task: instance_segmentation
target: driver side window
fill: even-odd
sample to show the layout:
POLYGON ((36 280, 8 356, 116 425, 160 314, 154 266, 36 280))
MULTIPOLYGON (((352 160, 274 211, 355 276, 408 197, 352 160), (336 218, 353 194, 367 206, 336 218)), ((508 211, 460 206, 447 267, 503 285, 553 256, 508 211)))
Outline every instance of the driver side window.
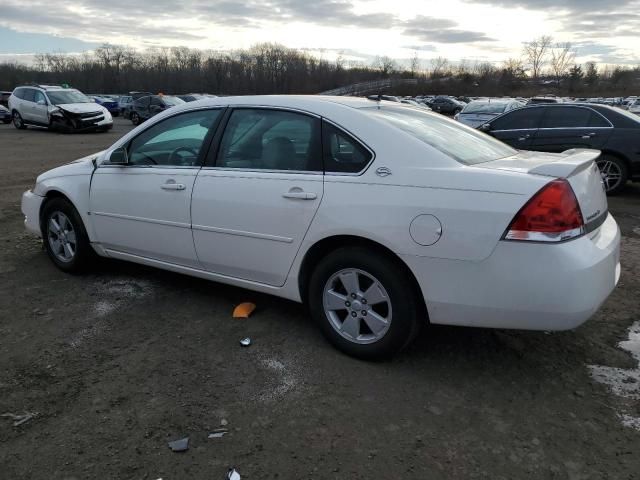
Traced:
POLYGON ((183 167, 198 166, 201 148, 207 135, 215 125, 221 113, 222 109, 212 109, 210 110, 201 110, 175 115, 156 124, 144 131, 130 142, 128 148, 128 164, 134 166, 174 166, 183 167))

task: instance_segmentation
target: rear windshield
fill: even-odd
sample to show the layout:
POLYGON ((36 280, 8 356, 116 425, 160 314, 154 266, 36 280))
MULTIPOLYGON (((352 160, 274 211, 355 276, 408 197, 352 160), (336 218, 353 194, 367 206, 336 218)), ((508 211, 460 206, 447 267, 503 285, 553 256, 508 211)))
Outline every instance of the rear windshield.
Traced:
POLYGON ((366 107, 361 110, 371 115, 382 119, 405 132, 442 152, 457 161, 466 165, 472 165, 495 160, 515 155, 517 151, 488 135, 464 126, 457 122, 446 118, 438 114, 426 112, 410 107, 401 107, 385 106, 383 107, 366 107))
POLYGON ((508 104, 506 103, 472 102, 463 109, 461 113, 470 114, 500 114, 504 112, 508 104))
POLYGON ((170 106, 174 106, 185 103, 185 101, 177 97, 171 96, 163 96, 162 98, 165 104, 170 106))

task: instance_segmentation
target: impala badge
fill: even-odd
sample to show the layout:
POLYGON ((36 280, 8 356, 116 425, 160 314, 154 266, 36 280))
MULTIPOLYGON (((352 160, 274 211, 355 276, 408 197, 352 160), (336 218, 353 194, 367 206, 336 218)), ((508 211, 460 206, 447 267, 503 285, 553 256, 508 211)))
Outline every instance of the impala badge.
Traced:
POLYGON ((392 173, 390 169, 386 167, 378 167, 375 172, 377 175, 381 177, 385 177, 391 175, 392 173))

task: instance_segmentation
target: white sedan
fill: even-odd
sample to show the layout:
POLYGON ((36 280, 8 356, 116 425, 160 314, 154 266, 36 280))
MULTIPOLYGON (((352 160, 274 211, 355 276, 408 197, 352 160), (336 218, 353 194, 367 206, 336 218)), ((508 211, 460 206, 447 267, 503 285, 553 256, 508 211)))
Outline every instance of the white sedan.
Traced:
POLYGON ((609 212, 601 178, 594 161, 599 151, 571 150, 561 154, 519 152, 493 138, 437 114, 397 103, 344 97, 296 96, 210 98, 171 108, 131 131, 107 150, 40 174, 33 189, 23 194, 22 207, 27 229, 41 236, 51 260, 64 272, 85 269, 95 255, 127 260, 305 302, 325 335, 338 348, 361 359, 391 356, 409 343, 425 323, 518 329, 559 330, 575 328, 591 317, 612 291, 619 280, 619 228, 609 212))

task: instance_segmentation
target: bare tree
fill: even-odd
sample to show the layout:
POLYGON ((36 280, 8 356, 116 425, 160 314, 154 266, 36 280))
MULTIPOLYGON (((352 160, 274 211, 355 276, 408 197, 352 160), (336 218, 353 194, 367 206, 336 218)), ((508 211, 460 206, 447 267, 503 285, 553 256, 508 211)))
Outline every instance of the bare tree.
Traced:
POLYGON ((549 50, 552 44, 552 36, 544 35, 538 38, 524 44, 523 50, 523 54, 528 67, 531 70, 533 79, 537 80, 541 73, 542 69, 547 62, 549 50))
POLYGON ((381 57, 376 57, 374 63, 374 67, 378 69, 382 75, 386 77, 392 73, 396 70, 396 62, 388 56, 383 56, 381 57))
POLYGON ((431 59, 431 65, 432 69, 431 76, 433 78, 439 78, 447 76, 450 72, 449 60, 444 57, 440 56, 435 58, 431 59))
POLYGON ((569 42, 565 42, 563 43, 557 43, 551 50, 551 65, 557 84, 559 85, 562 78, 566 76, 570 67, 575 61, 576 54, 571 43, 569 42))
POLYGON ((420 69, 420 62, 421 64, 417 51, 414 51, 414 55, 411 59, 410 66, 410 70, 412 77, 416 76, 420 69))

